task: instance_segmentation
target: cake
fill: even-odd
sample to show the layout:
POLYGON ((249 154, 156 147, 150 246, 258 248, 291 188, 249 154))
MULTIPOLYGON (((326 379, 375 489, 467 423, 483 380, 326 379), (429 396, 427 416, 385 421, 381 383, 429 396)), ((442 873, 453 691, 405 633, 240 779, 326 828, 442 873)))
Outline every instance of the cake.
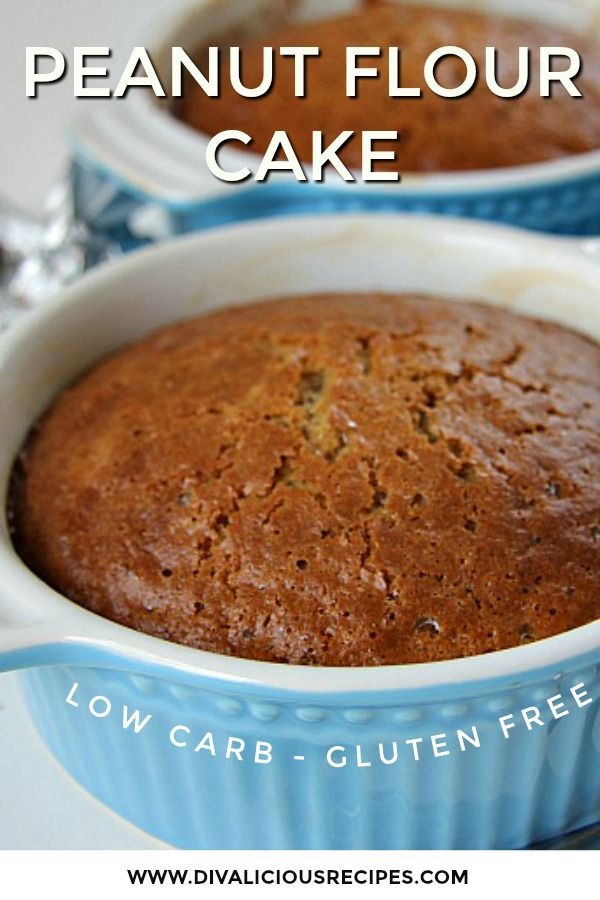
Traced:
POLYGON ((157 637, 223 654, 284 663, 359 666, 423 662, 481 654, 534 641, 589 623, 600 615, 600 346, 563 327, 483 304, 412 295, 332 294, 256 302, 171 325, 105 359, 63 392, 33 429, 14 467, 9 506, 15 545, 27 564, 54 589, 102 616, 157 637))
MULTIPOLYGON (((219 97, 209 98, 190 76, 175 111, 182 121, 210 136, 233 128, 250 134, 252 145, 235 144, 236 148, 264 154, 275 130, 286 130, 300 160, 312 161, 312 130, 321 130, 329 142, 346 129, 358 133, 367 130, 399 131, 399 141, 393 144, 395 159, 377 163, 377 169, 404 172, 477 170, 536 163, 600 148, 600 57, 597 44, 553 25, 455 9, 378 2, 366 4, 353 13, 297 24, 284 24, 258 37, 232 41, 243 46, 243 83, 254 87, 262 81, 262 47, 320 46, 321 58, 308 60, 306 98, 294 97, 294 61, 277 59, 275 85, 267 96, 251 99, 237 96, 228 79, 223 78, 219 97), (530 47, 532 80, 529 90, 517 99, 497 98, 488 88, 483 75, 469 95, 451 100, 431 93, 424 83, 423 66, 430 52, 445 46, 457 46, 469 51, 483 72, 486 46, 498 48, 500 85, 511 88, 518 79, 518 47, 530 47), (347 46, 401 47, 402 85, 422 88, 421 98, 389 98, 387 77, 359 79, 358 98, 345 98, 345 54, 347 46), (577 84, 584 97, 574 99, 558 84, 548 99, 539 96, 539 47, 571 47, 580 53, 584 63, 577 84)), ((436 68, 437 79, 446 87, 457 87, 465 77, 464 63, 445 59, 436 68)), ((361 169, 361 140, 350 141, 339 155, 348 167, 361 169)), ((382 60, 368 59, 362 65, 382 65, 382 60)), ((204 55, 199 51, 194 58, 202 69, 204 55)), ((565 68, 567 62, 558 60, 554 66, 565 68)))

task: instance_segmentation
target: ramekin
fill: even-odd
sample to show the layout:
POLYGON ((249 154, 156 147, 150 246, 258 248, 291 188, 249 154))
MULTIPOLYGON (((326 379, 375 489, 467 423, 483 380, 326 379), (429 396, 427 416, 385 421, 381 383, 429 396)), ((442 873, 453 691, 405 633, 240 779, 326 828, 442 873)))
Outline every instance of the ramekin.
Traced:
MULTIPOLYGON (((150 90, 131 91, 126 99, 93 106, 75 121, 71 131, 72 177, 78 215, 94 229, 101 229, 128 250, 146 241, 237 221, 264 216, 363 210, 432 213, 499 221, 541 231, 577 235, 600 234, 600 150, 544 163, 482 171, 406 175, 402 182, 383 185, 339 182, 297 184, 287 173, 278 173, 265 184, 227 185, 209 173, 204 161, 208 138, 171 116, 169 102, 157 101, 150 90)), ((313 18, 357 7, 357 0, 194 0, 155 30, 158 38, 146 43, 153 48, 152 56, 167 85, 170 47, 178 44, 193 50, 200 43, 216 43, 223 32, 235 28, 237 32, 265 30, 280 16, 313 18)), ((594 0, 556 0, 552 3, 535 0, 432 0, 440 5, 481 9, 533 19, 557 22, 576 32, 600 32, 600 5, 594 0)), ((237 167, 248 164, 256 170, 257 156, 224 147, 221 158, 237 167)))
MULTIPOLYGON (((298 667, 237 659, 171 644, 112 623, 66 600, 35 577, 14 553, 4 516, 0 528, 0 669, 21 669, 30 711, 45 742, 67 770, 92 793, 136 825, 176 846, 190 848, 519 848, 600 820, 600 621, 536 643, 478 657, 427 664, 365 668, 298 667), (575 686, 583 684, 592 702, 564 717, 527 731, 518 711, 561 694, 568 703, 575 686), (122 705, 154 718, 138 735, 122 727, 122 705), (98 694, 111 700, 113 712, 102 719, 90 715, 85 704, 98 694), (457 750, 455 734, 476 725, 482 747, 457 750), (241 761, 223 756, 228 737, 243 738, 250 754, 241 761), (375 762, 380 741, 389 757, 392 740, 397 742, 400 760, 391 766, 375 762), (446 733, 451 755, 433 757, 429 738, 446 733), (253 763, 255 741, 272 744, 272 763, 253 763), (209 730, 214 735, 216 756, 192 749, 209 730), (334 761, 346 754, 350 764, 343 768, 329 766, 325 754, 335 745, 334 761), (406 741, 423 737, 421 760, 415 763, 406 741), (498 718, 513 714, 516 725, 505 739, 498 718), (174 733, 189 746, 169 744, 169 730, 179 724, 191 730, 174 733), (356 766, 356 745, 372 766, 356 766), (76 682, 78 708, 65 701, 76 682)), ((276 220, 232 227, 183 238, 129 256, 114 266, 101 267, 55 299, 27 314, 0 338, 0 479, 5 496, 11 463, 29 427, 54 394, 94 360, 162 324, 236 302, 291 293, 333 290, 421 291, 486 301, 563 322, 600 339, 600 261, 596 247, 487 224, 413 216, 362 215, 276 220)))

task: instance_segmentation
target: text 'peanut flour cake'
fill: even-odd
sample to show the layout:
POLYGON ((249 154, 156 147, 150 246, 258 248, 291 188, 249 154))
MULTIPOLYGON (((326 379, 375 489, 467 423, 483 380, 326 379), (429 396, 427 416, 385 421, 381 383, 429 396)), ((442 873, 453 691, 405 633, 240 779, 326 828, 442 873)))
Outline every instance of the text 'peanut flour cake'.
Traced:
MULTIPOLYGON (((277 59, 274 86, 267 95, 253 99, 239 96, 224 78, 218 97, 208 97, 191 76, 175 111, 190 126, 212 135, 235 128, 251 135, 253 144, 245 149, 265 153, 276 129, 286 131, 300 160, 312 160, 312 130, 324 131, 327 143, 343 131, 353 131, 356 135, 338 154, 348 167, 361 168, 361 132, 367 130, 399 131, 399 142, 393 146, 396 158, 377 162, 377 169, 404 172, 476 170, 528 164, 591 151, 600 148, 600 55, 597 42, 549 24, 461 10, 377 2, 368 4, 353 13, 303 23, 283 25, 263 35, 241 40, 244 84, 254 87, 263 81, 263 47, 320 47, 321 55, 308 61, 305 98, 294 97, 294 61, 277 59), (444 46, 458 46, 471 54, 482 73, 488 46, 497 48, 499 85, 510 89, 519 81, 519 47, 530 48, 530 73, 538 73, 537 89, 533 75, 528 90, 516 99, 494 96, 482 76, 467 95, 451 99, 431 93, 425 85, 423 66, 430 53, 444 46), (360 78, 357 98, 346 98, 346 47, 399 47, 403 86, 422 89, 421 97, 389 97, 388 76, 360 78), (571 97, 562 85, 555 84, 550 98, 539 96, 540 47, 567 47, 578 51, 584 63, 576 83, 583 97, 571 97)), ((465 63, 455 58, 440 61, 435 75, 442 86, 454 89, 465 80, 465 63)), ((363 66, 382 65, 381 59, 369 57, 358 63, 363 66)), ((557 58, 555 68, 565 68, 569 61, 557 58)), ((203 69, 203 53, 195 57, 203 69)))

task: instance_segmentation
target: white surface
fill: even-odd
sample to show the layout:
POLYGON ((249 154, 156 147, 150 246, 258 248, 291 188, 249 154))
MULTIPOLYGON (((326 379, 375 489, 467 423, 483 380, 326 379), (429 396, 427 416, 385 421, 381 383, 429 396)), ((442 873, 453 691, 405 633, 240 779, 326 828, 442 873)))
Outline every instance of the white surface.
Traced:
POLYGON ((76 110, 90 104, 101 105, 112 101, 93 99, 73 99, 73 84, 68 76, 60 83, 42 86, 38 97, 30 100, 25 95, 25 47, 30 46, 53 46, 72 57, 73 46, 108 46, 113 48, 113 58, 108 64, 116 74, 134 45, 145 43, 147 33, 167 10, 175 11, 182 0, 77 0, 21 0, 17 4, 6 1, 2 5, 2 23, 0 29, 0 120, 2 124, 2 139, 0 143, 0 193, 33 211, 41 209, 46 191, 66 162, 65 127, 76 110))
POLYGON ((159 849, 165 846, 122 820, 85 792, 68 776, 47 750, 34 729, 21 696, 16 675, 1 675, 0 680, 0 771, 2 778, 0 801, 0 850, 27 849, 95 849, 128 850, 159 849))

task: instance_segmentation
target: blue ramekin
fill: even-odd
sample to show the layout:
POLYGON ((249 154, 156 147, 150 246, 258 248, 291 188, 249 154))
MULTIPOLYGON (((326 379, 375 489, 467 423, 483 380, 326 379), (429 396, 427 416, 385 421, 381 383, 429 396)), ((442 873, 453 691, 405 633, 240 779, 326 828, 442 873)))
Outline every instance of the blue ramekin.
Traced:
MULTIPOLYGON (((502 222, 544 232, 569 235, 600 234, 600 150, 520 167, 458 173, 407 174, 401 184, 352 184, 331 180, 323 184, 297 183, 286 173, 275 173, 267 183, 224 184, 209 173, 204 161, 208 137, 182 124, 148 91, 133 91, 124 99, 93 107, 75 121, 71 130, 72 179, 78 216, 94 230, 99 230, 128 249, 169 236, 264 216, 361 211, 399 211, 467 217, 502 222)), ((308 0, 282 4, 281 0, 190 0, 185 9, 155 29, 158 39, 150 41, 153 60, 169 84, 169 47, 179 44, 193 49, 203 43, 218 43, 219 35, 234 28, 238 34, 246 29, 256 33, 258 20, 264 30, 280 16, 313 17, 356 7, 360 0, 325 0, 317 6, 308 0)), ((591 5, 580 0, 557 0, 552 4, 541 4, 536 0, 486 0, 485 8, 491 12, 556 22, 577 32, 599 27, 591 5)), ((256 169, 257 156, 224 148, 221 159, 256 169)), ((481 10, 481 0, 453 0, 452 5, 481 10)), ((449 5, 450 0, 432 0, 440 5, 449 5)))
MULTIPOLYGON (((420 665, 345 669, 277 665, 216 655, 168 643, 109 622, 66 600, 37 579, 15 555, 4 518, 0 527, 0 670, 20 669, 31 714, 44 740, 64 767, 93 794, 135 824, 179 848, 522 848, 600 820, 600 621, 543 641, 479 657, 420 665), (138 735, 122 726, 122 706, 153 717, 138 735), (545 724, 528 731, 518 712, 533 705, 542 708, 545 724), (570 714, 553 721, 546 702, 561 693, 570 714), (255 741, 272 745, 272 763, 253 763, 255 741), (224 757, 229 737, 245 741, 244 760, 224 757), (482 746, 458 748, 456 730, 472 734, 475 725, 482 746), (193 749, 208 731, 213 735, 216 755, 193 749), (579 709, 570 692, 582 684, 592 701, 579 709), (434 735, 447 743, 450 755, 433 757, 431 740, 434 735), (399 760, 389 765, 377 761, 379 743, 390 760, 396 740, 399 760), (504 738, 498 719, 512 713, 516 724, 504 738), (335 746, 334 762, 345 755, 349 764, 338 768, 327 764, 327 750, 335 746), (406 741, 422 738, 419 763, 406 741), (188 746, 170 744, 169 733, 176 726, 175 738, 188 746), (369 765, 357 766, 356 745, 369 765), (75 704, 65 701, 76 683, 75 704)), ((205 232, 127 256, 118 265, 102 267, 53 300, 25 315, 0 337, 1 482, 5 493, 12 460, 29 426, 57 391, 97 358, 161 324, 233 302, 297 292, 332 290, 410 290, 484 300, 570 324, 600 339, 600 268, 592 247, 497 226, 437 218, 365 215, 286 219, 205 232)))

